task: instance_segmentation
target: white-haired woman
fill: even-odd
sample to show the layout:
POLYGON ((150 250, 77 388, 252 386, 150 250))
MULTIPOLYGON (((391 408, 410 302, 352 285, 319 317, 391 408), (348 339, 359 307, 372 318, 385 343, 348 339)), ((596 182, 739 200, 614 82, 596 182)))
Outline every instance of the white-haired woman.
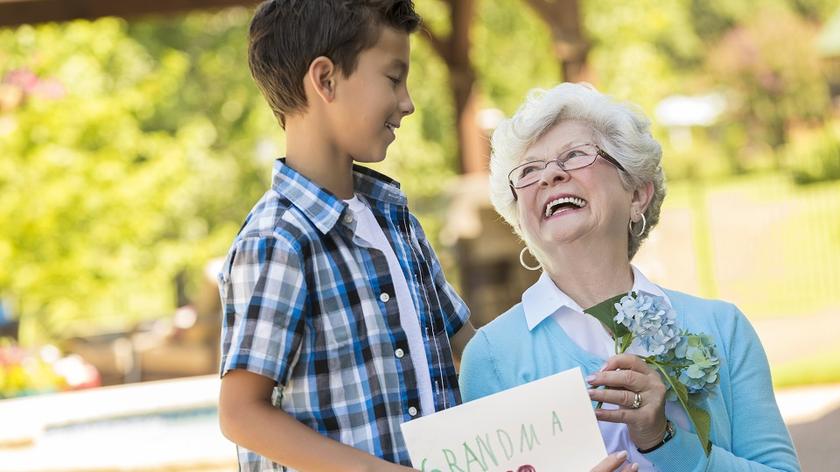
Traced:
POLYGON ((533 91, 512 119, 501 122, 492 136, 491 180, 492 204, 527 245, 519 260, 543 271, 538 281, 523 293, 521 302, 478 331, 466 349, 461 364, 460 382, 465 402, 574 367, 581 367, 592 387, 591 400, 605 404, 595 411, 608 451, 628 450, 631 460, 647 471, 799 471, 796 454, 774 398, 767 360, 762 347, 749 322, 735 306, 724 302, 705 300, 662 288, 650 282, 630 261, 658 219, 665 192, 660 146, 650 133, 649 121, 635 108, 611 99, 588 85, 564 83, 548 91, 533 91), (653 295, 675 311, 678 330, 708 334, 716 345, 719 362, 719 382, 702 404, 711 416, 711 453, 707 456, 685 412, 675 402, 667 401, 664 380, 638 356, 652 355, 635 342, 625 354, 615 355, 615 344, 604 324, 582 311, 620 293, 633 292, 653 295))

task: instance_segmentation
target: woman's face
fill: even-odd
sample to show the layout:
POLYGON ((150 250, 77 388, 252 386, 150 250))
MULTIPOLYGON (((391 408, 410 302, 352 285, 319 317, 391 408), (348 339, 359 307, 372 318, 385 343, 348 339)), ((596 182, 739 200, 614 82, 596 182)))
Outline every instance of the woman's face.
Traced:
MULTIPOLYGON (((553 164, 548 165, 537 182, 529 186, 516 190, 520 225, 529 240, 543 253, 550 253, 552 247, 588 238, 589 242, 620 245, 625 251, 627 246, 627 230, 633 194, 624 188, 619 177, 618 169, 600 156, 590 166, 566 172, 553 164)), ((583 144, 595 144, 595 132, 589 125, 578 121, 564 121, 556 125, 525 151, 521 162, 552 159, 571 147, 583 144)))

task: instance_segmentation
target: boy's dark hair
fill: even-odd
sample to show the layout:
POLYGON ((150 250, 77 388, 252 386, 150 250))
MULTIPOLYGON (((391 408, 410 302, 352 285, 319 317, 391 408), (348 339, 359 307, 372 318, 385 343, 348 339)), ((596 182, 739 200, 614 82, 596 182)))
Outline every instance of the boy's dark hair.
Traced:
POLYGON ((303 80, 312 61, 321 55, 331 59, 346 77, 355 70, 359 54, 377 42, 381 26, 388 26, 410 34, 418 28, 421 20, 415 11, 412 0, 267 0, 258 6, 250 25, 248 58, 251 74, 283 127, 287 114, 305 109, 306 101, 303 80))

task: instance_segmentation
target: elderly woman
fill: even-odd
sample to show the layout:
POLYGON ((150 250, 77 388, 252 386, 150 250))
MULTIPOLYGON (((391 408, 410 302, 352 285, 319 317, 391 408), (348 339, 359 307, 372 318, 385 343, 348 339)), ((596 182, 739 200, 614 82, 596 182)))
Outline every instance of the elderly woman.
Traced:
POLYGON ((528 268, 543 271, 538 281, 524 292, 519 303, 480 330, 468 345, 462 359, 460 382, 465 402, 578 366, 586 373, 592 401, 605 403, 595 411, 607 449, 611 452, 626 450, 643 471, 799 471, 796 454, 774 398, 767 359, 756 333, 742 313, 733 305, 660 288, 629 262, 658 220, 665 193, 660 144, 651 136, 648 120, 635 108, 615 101, 586 85, 565 83, 547 91, 532 92, 513 118, 502 122, 492 136, 491 187, 493 205, 527 245, 519 259, 528 268), (614 339, 602 323, 582 311, 616 295, 633 291, 657 296, 675 312, 678 330, 707 334, 715 344, 719 361, 719 381, 701 405, 711 415, 711 453, 707 456, 685 411, 675 402, 667 401, 664 379, 641 358, 651 354, 635 341, 626 354, 616 355, 614 339))

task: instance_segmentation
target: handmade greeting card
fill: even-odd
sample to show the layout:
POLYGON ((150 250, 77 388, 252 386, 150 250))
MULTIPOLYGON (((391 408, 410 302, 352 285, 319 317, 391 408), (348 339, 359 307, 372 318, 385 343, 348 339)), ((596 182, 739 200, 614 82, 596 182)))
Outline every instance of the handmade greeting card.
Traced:
POLYGON ((580 368, 575 368, 449 409, 402 424, 402 429, 414 467, 422 471, 435 472, 525 472, 588 471, 607 455, 580 368))

